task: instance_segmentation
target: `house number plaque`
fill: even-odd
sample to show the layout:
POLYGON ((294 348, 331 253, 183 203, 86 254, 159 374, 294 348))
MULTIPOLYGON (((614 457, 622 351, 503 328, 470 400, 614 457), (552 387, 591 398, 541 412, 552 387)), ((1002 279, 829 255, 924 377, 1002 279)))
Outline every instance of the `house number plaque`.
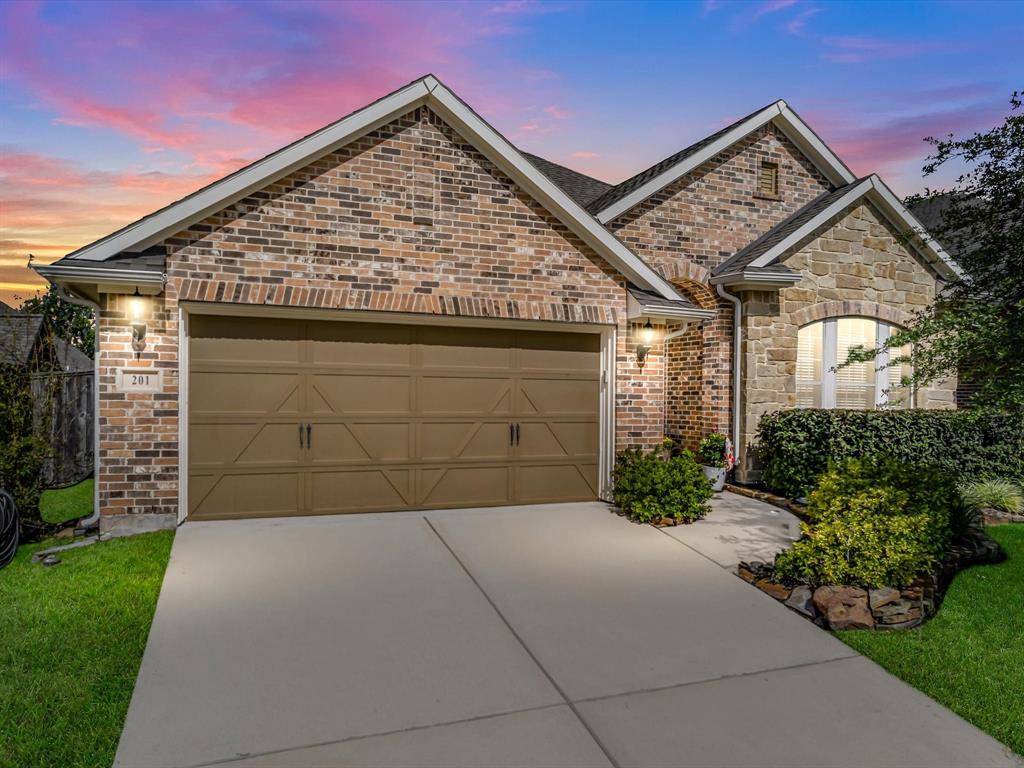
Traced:
POLYGON ((148 393, 161 392, 163 388, 163 371, 156 369, 120 369, 117 381, 117 391, 127 393, 148 393))

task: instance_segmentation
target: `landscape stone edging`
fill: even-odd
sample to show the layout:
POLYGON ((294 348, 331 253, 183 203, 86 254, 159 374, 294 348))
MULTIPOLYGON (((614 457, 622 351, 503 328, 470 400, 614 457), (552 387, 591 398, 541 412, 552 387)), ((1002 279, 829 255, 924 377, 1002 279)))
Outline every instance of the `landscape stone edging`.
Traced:
POLYGON ((952 544, 931 574, 920 577, 910 586, 904 589, 888 587, 869 589, 848 585, 825 585, 813 589, 807 585, 788 586, 774 580, 774 566, 759 561, 741 562, 737 567, 737 575, 819 626, 829 630, 850 629, 900 630, 918 626, 937 612, 946 591, 956 573, 973 565, 994 564, 1005 560, 1006 556, 998 543, 978 528, 972 528, 952 544))

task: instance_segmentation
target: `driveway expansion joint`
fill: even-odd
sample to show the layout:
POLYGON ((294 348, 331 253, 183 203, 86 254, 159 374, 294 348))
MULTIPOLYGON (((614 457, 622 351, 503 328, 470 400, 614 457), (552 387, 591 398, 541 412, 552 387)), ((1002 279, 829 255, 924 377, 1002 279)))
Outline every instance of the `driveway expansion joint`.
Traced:
POLYGON ((685 687, 703 685, 728 680, 814 667, 852 659, 863 658, 859 653, 853 653, 833 658, 744 672, 702 679, 646 688, 599 696, 588 697, 574 700, 574 703, 583 704, 610 700, 644 694, 661 692, 685 687))
POLYGON ((516 630, 470 570, 433 524, 428 517, 424 515, 423 520, 437 537, 487 601, 506 627, 544 675, 556 691, 614 768, 622 768, 618 762, 563 689, 516 630))
POLYGON ((462 719, 418 725, 378 732, 350 736, 332 740, 327 740, 270 750, 237 754, 228 758, 223 758, 180 766, 180 768, 212 768, 251 759, 294 752, 302 750, 354 742, 369 739, 403 734, 443 727, 483 721, 513 715, 546 710, 565 706, 564 702, 491 713, 462 719))

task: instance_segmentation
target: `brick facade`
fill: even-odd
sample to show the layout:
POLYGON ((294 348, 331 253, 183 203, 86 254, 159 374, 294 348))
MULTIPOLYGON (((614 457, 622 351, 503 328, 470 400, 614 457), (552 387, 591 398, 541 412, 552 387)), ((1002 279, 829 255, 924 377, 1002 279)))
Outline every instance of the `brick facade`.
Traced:
MULTIPOLYGON (((798 329, 808 323, 832 317, 849 316, 871 317, 898 325, 907 325, 914 310, 926 306, 934 299, 937 282, 932 272, 902 244, 900 235, 870 203, 859 202, 824 226, 784 260, 786 266, 802 275, 800 283, 777 292, 747 292, 743 294, 743 360, 745 384, 741 422, 742 444, 749 447, 754 441, 759 420, 765 413, 796 405, 795 379, 798 329)), ((943 381, 915 394, 917 408, 955 408, 955 381, 943 381)), ((740 478, 750 481, 757 479, 756 455, 747 449, 745 466, 740 468, 740 478)))
POLYGON ((616 422, 618 446, 655 443, 663 437, 664 381, 661 349, 654 349, 643 371, 634 364, 635 341, 626 321, 625 282, 618 273, 425 106, 319 160, 167 240, 167 287, 155 301, 148 321, 147 348, 138 358, 130 350, 130 332, 123 297, 107 298, 101 312, 101 508, 105 513, 176 512, 178 472, 178 301, 226 302, 257 305, 371 310, 614 325, 618 332, 616 422), (167 393, 156 396, 115 394, 112 380, 119 368, 133 365, 163 367, 167 393))

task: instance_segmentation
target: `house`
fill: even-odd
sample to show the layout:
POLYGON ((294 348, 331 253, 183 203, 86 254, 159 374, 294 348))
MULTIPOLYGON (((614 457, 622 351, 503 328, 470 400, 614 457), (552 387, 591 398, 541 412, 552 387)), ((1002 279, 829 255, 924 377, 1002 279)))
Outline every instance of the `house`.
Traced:
POLYGON ((742 480, 757 477, 753 440, 760 415, 783 406, 953 407, 953 384, 905 394, 868 366, 831 370, 849 346, 882 338, 932 299, 956 267, 877 176, 857 178, 785 102, 774 102, 614 186, 520 151, 433 76, 427 76, 159 211, 36 271, 99 309, 100 507, 108 526, 123 514, 157 521, 536 503, 608 497, 615 450, 674 436, 691 446, 712 429, 736 436, 742 480))
POLYGON ((24 313, 0 302, 0 364, 12 364, 26 367, 32 370, 58 370, 66 373, 89 372, 93 371, 93 362, 84 352, 48 331, 44 316, 24 313))

